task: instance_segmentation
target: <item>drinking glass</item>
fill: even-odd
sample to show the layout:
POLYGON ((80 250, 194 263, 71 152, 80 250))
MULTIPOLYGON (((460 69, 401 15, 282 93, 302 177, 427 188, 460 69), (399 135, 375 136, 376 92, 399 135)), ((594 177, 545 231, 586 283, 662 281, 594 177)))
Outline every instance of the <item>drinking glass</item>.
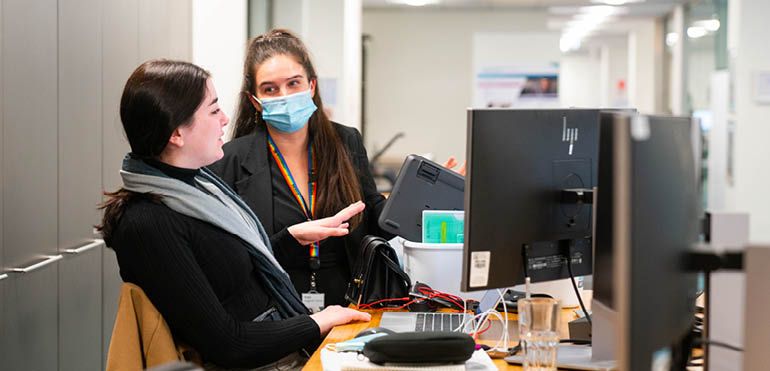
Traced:
POLYGON ((556 370, 556 354, 559 341, 558 329, 561 311, 559 301, 549 298, 532 298, 530 299, 518 299, 519 337, 522 349, 523 369, 529 371, 547 371, 556 370))

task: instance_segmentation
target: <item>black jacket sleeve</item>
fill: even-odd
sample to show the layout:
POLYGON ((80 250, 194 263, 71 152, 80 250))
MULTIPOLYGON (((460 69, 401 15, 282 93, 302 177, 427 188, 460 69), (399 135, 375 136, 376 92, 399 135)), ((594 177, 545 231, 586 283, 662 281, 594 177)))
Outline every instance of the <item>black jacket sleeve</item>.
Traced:
POLYGON ((351 154, 358 177, 362 193, 363 199, 366 205, 367 214, 367 229, 368 233, 389 239, 396 236, 381 229, 378 224, 379 217, 385 205, 386 201, 385 197, 377 190, 369 165, 368 156, 360 132, 354 128, 348 128, 352 133, 348 136, 347 146, 351 154))
POLYGON ((121 219, 120 248, 116 248, 122 276, 127 274, 139 285, 162 314, 176 336, 184 340, 201 354, 204 359, 223 367, 254 367, 272 362, 300 349, 312 349, 320 343, 320 329, 310 317, 305 315, 283 320, 258 322, 240 321, 232 317, 224 308, 198 263, 189 241, 192 227, 176 213, 162 206, 140 210, 132 216, 127 214, 121 219))

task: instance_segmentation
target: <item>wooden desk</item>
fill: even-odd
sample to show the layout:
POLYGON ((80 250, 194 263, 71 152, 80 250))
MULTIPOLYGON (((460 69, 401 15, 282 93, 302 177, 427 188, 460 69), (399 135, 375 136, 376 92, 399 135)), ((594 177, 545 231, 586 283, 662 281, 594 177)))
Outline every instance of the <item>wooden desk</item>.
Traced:
MULTIPOLYGON (((366 328, 379 326, 382 312, 378 312, 374 313, 367 311, 372 314, 372 320, 369 322, 362 322, 334 327, 322 344, 309 360, 303 370, 322 370, 320 354, 322 349, 328 344, 342 342, 352 338, 361 331, 366 328)), ((560 337, 564 339, 568 338, 568 322, 577 318, 577 316, 574 312, 575 308, 562 309, 562 323, 560 327, 560 337)), ((509 330, 509 347, 515 346, 518 342, 518 338, 516 328, 517 314, 508 314, 509 326, 514 326, 513 331, 509 330)), ((521 366, 515 366, 507 364, 503 359, 493 359, 493 362, 502 370, 521 370, 521 366)), ((482 334, 481 339, 476 342, 492 346, 496 344, 499 338, 499 332, 494 338, 486 337, 482 334)), ((584 302, 587 297, 590 303, 590 295, 584 295, 584 302)))

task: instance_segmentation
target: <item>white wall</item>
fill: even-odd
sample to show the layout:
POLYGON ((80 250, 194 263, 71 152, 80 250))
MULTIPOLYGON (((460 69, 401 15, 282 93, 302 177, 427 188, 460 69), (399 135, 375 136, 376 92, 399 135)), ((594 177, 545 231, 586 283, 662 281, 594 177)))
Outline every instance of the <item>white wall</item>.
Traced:
POLYGON ((596 36, 584 42, 579 51, 564 54, 561 58, 560 85, 560 98, 562 105, 566 107, 603 108, 625 108, 629 106, 628 93, 628 36, 620 34, 596 36), (626 85, 623 89, 618 87, 619 81, 624 81, 626 85))
POLYGON ((770 50, 767 46, 767 17, 770 12, 770 2, 763 0, 732 0, 728 3, 730 16, 728 34, 734 89, 735 110, 732 116, 735 120, 734 154, 735 156, 734 187, 727 189, 727 206, 733 210, 750 212, 750 241, 755 242, 770 242, 770 198, 766 196, 770 182, 770 169, 767 162, 770 157, 770 147, 767 142, 770 135, 770 105, 755 102, 756 74, 760 71, 770 71, 770 50))
MULTIPOLYGON (((217 2, 205 0, 194 0, 192 7, 192 61, 210 72, 217 90, 220 106, 230 119, 234 117, 241 88, 244 56, 247 38, 247 0, 233 0, 217 2)), ((229 138, 234 125, 230 125, 225 136, 229 138)))
MULTIPOLYGON (((714 42, 712 36, 707 38, 699 39, 688 48, 687 59, 685 64, 686 68, 684 72, 686 75, 685 81, 687 86, 685 98, 684 107, 694 110, 701 110, 710 108, 711 81, 710 77, 715 69, 715 65, 714 42)), ((690 114, 685 111, 684 114, 690 114)))
POLYGON ((566 107, 592 108, 601 106, 602 79, 600 79, 602 69, 600 48, 596 47, 582 48, 579 52, 566 54, 562 56, 560 64, 559 83, 559 91, 561 104, 566 107))
MULTIPOLYGON (((385 155, 399 159, 411 153, 433 153, 437 161, 442 162, 451 155, 461 158, 465 156, 466 108, 472 104, 473 65, 472 39, 475 32, 545 32, 546 13, 542 12, 510 11, 393 10, 365 9, 363 13, 363 33, 371 35, 368 50, 366 97, 366 144, 370 154, 381 147, 397 133, 402 131, 406 133, 385 155)), ((540 49, 541 45, 512 45, 507 47, 524 53, 540 49)))
POLYGON ((641 20, 634 24, 630 32, 628 45, 629 73, 628 85, 630 106, 638 109, 642 113, 660 113, 663 107, 663 83, 662 79, 663 57, 663 46, 662 23, 658 20, 653 19, 649 20, 641 20))
POLYGON ((628 86, 628 70, 629 66, 628 51, 628 36, 606 36, 597 40, 601 49, 601 68, 600 107, 609 107, 622 108, 629 107, 628 86), (625 82, 625 87, 621 88, 618 86, 620 81, 625 82))
MULTIPOLYGON (((677 5, 672 11, 670 21, 670 28, 667 32, 675 32, 678 36, 678 40, 671 48, 671 56, 669 80, 669 100, 668 104, 671 110, 672 115, 680 115, 685 114, 684 110, 685 104, 684 99, 685 95, 684 91, 685 77, 686 72, 685 67, 684 42, 685 38, 684 9, 683 5, 677 5)), ((710 70, 709 72, 697 77, 707 80, 705 76, 710 76, 710 70)))

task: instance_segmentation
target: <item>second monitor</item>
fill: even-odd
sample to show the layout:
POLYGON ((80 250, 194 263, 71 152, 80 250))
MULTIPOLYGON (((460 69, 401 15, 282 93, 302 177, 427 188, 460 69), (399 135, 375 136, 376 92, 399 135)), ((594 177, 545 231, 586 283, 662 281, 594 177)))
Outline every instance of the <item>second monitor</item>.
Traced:
POLYGON ((596 185, 599 142, 600 109, 535 110, 468 109, 467 158, 468 164, 465 189, 466 218, 464 236, 465 243, 461 289, 466 291, 513 286, 524 282, 525 274, 530 276, 533 282, 561 279, 569 277, 566 260, 569 255, 575 277, 592 273, 592 188, 596 185), (521 260, 524 252, 526 256, 526 263, 522 265, 511 264, 521 260))

